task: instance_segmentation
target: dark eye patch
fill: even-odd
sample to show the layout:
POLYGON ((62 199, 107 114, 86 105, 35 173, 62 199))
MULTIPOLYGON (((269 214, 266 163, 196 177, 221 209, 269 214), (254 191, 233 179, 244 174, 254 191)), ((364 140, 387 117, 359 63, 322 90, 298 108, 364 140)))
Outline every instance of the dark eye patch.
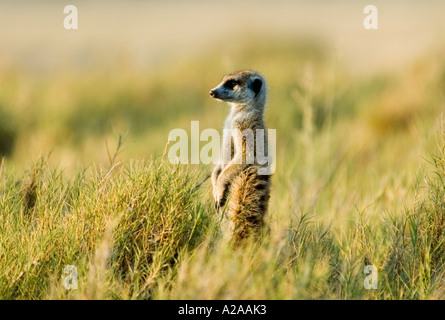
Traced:
POLYGON ((229 80, 225 82, 224 87, 231 90, 237 85, 239 85, 239 81, 233 80, 229 80))

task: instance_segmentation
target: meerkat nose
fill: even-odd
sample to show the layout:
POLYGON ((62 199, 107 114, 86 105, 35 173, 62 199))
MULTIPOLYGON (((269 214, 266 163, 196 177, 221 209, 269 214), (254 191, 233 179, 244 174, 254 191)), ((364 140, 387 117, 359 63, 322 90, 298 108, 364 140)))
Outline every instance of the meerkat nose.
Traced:
POLYGON ((211 89, 209 93, 211 97, 215 97, 215 90, 213 89, 212 90, 211 89))

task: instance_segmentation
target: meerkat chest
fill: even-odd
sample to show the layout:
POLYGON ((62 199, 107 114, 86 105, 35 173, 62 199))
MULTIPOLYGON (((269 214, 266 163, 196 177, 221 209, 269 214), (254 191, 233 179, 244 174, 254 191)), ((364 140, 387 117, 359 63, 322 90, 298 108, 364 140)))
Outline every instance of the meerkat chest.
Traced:
POLYGON ((232 123, 233 119, 231 118, 233 118, 231 114, 230 114, 226 119, 224 123, 224 129, 227 129, 225 130, 229 129, 229 130, 233 127, 232 123))
POLYGON ((232 131, 233 126, 232 121, 232 117, 230 114, 225 121, 224 126, 223 133, 222 148, 221 153, 222 163, 220 163, 224 166, 229 163, 233 156, 234 152, 233 146, 232 131))
POLYGON ((232 132, 231 131, 233 127, 232 118, 231 116, 228 116, 226 120, 225 120, 223 132, 223 145, 226 146, 226 145, 231 143, 232 132))

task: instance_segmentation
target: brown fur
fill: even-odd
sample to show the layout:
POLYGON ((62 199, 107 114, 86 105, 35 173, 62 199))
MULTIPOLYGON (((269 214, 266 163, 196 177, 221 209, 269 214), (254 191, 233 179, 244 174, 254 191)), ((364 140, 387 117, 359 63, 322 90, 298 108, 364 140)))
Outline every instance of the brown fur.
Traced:
POLYGON ((230 232, 232 236, 232 240, 235 245, 242 243, 246 239, 250 237, 257 239, 261 232, 264 225, 264 218, 267 212, 270 193, 270 176, 266 175, 258 175, 256 166, 251 166, 242 172, 233 182, 231 188, 231 197, 227 206, 226 216, 229 221, 230 232))
MULTIPOLYGON (((251 236, 258 238, 264 225, 264 217, 267 212, 270 193, 270 176, 258 174, 258 170, 264 166, 256 162, 256 129, 266 129, 263 117, 266 97, 266 84, 264 78, 256 72, 245 70, 225 76, 220 85, 211 90, 211 95, 216 99, 229 102, 232 106, 232 110, 224 126, 233 129, 239 129, 241 133, 246 129, 253 129, 254 148, 247 146, 246 137, 241 134, 236 134, 231 137, 231 141, 226 142, 228 147, 231 143, 236 151, 231 157, 231 161, 226 164, 218 164, 213 171, 212 178, 216 208, 220 211, 226 209, 225 216, 229 224, 229 230, 233 242, 236 246, 251 236), (253 83, 259 80, 263 83, 259 92, 253 89, 253 83), (254 163, 246 163, 247 155, 254 155, 254 163), (230 81, 235 81, 236 85, 232 88, 226 84, 230 81), (241 163, 234 160, 242 159, 241 163)), ((264 145, 267 151, 267 135, 265 131, 264 140, 264 145)))

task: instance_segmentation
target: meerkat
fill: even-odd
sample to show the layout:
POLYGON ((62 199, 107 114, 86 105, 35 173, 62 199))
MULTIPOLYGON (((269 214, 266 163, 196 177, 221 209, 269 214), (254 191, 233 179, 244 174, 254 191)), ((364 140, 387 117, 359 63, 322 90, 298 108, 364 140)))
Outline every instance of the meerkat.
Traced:
POLYGON ((260 233, 264 224, 264 217, 267 211, 270 194, 270 174, 264 173, 269 163, 259 163, 257 157, 258 141, 263 147, 263 152, 268 152, 268 145, 264 115, 267 88, 265 79, 259 73, 248 70, 244 70, 225 76, 220 84, 210 91, 210 96, 220 101, 228 102, 231 106, 231 111, 224 123, 223 140, 220 160, 213 170, 211 176, 215 206, 220 213, 225 209, 225 216, 228 222, 229 229, 232 239, 235 244, 239 243, 251 236, 257 237, 260 233))

